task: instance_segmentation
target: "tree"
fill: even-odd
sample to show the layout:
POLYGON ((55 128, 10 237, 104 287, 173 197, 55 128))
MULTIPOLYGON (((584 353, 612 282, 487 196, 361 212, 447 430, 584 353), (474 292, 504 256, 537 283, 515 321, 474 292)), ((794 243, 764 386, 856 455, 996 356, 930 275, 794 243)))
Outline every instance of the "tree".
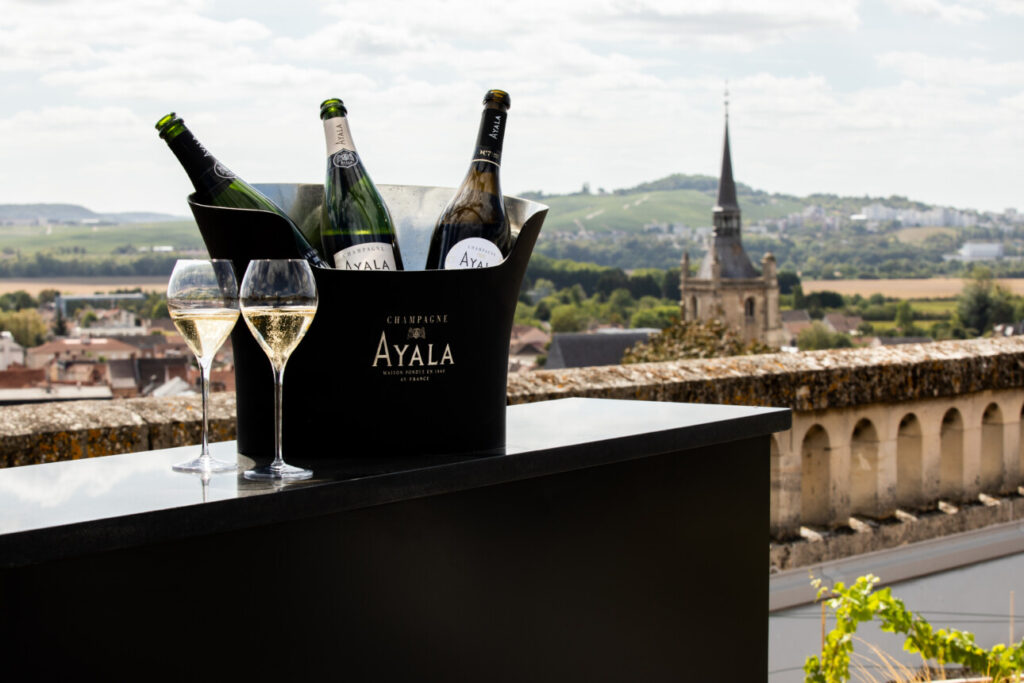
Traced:
POLYGON ((778 272, 777 277, 780 294, 792 294, 794 286, 800 286, 801 282, 799 275, 795 271, 789 270, 782 270, 778 272))
POLYGON ((537 305, 534 312, 535 317, 542 321, 548 321, 551 316, 551 308, 546 300, 541 300, 537 305))
POLYGON ((902 336, 913 336, 920 334, 921 330, 913 322, 914 316, 913 309, 909 301, 903 300, 898 305, 896 310, 895 321, 896 326, 902 336))
POLYGON ((33 309, 38 306, 38 302, 30 294, 23 290, 17 290, 17 291, 4 294, 0 297, 0 307, 4 310, 14 310, 33 309))
POLYGON ((166 297, 160 297, 151 304, 151 307, 148 312, 150 319, 157 320, 155 319, 169 318, 169 314, 166 297))
POLYGON ((26 348, 37 346, 44 341, 48 329, 46 324, 35 309, 25 309, 14 312, 0 312, 0 329, 10 331, 16 342, 26 348))
POLYGON ((538 278, 535 282, 532 289, 536 297, 541 299, 551 295, 556 291, 555 285, 551 280, 544 278, 538 278))
POLYGON ((596 284, 596 291, 606 298, 613 290, 621 288, 628 288, 628 279, 624 272, 619 268, 604 271, 599 277, 596 284))
POLYGON ((978 267, 972 273, 971 280, 966 283, 957 301, 956 314, 959 322, 966 328, 980 334, 990 331, 995 324, 1013 321, 1014 308, 1012 297, 1006 289, 994 282, 991 275, 991 271, 986 268, 978 267))
POLYGON ((664 329, 677 322, 680 317, 680 311, 679 306, 659 306, 640 310, 634 313, 630 320, 630 327, 635 328, 653 328, 664 329))
POLYGON ((801 284, 799 283, 793 285, 791 290, 793 295, 793 308, 798 310, 805 308, 806 301, 801 284))
POLYGON ((39 292, 38 301, 40 305, 53 303, 59 294, 59 291, 55 289, 44 289, 39 292))
POLYGON ((586 324, 585 317, 580 309, 573 305, 569 304, 563 304, 555 307, 551 310, 550 319, 551 328, 553 332, 578 332, 583 330, 586 324))
POLYGON ((722 321, 715 319, 706 321, 700 320, 681 321, 677 319, 673 324, 663 329, 661 333, 654 335, 646 342, 639 342, 625 352, 622 360, 623 364, 666 361, 689 358, 704 358, 773 352, 771 348, 759 342, 748 342, 722 321))
POLYGON ((680 282, 681 269, 677 267, 666 270, 663 277, 661 287, 661 297, 679 302, 681 297, 680 282))
POLYGON ((53 330, 54 335, 61 337, 67 336, 68 332, 67 321, 58 308, 53 330))
POLYGON ((633 297, 638 299, 644 296, 653 296, 658 297, 662 295, 662 286, 657 280, 652 273, 634 273, 629 279, 629 291, 633 297))
POLYGON ((628 318, 629 314, 629 309, 635 304, 634 299, 629 290, 622 288, 612 291, 608 297, 607 306, 609 313, 614 313, 624 320, 628 318))
POLYGON ((852 347, 852 341, 849 335, 832 332, 825 324, 815 320, 811 325, 800 332, 797 338, 797 345, 800 350, 815 350, 835 348, 845 348, 852 347))

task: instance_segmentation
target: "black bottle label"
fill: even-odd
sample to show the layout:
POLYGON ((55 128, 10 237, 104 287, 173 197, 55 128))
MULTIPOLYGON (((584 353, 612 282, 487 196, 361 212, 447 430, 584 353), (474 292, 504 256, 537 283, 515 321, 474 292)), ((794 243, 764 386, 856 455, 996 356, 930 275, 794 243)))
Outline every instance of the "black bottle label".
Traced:
POLYGON ((503 141, 506 126, 507 112, 497 108, 485 108, 482 115, 481 124, 477 144, 477 148, 474 154, 474 161, 480 160, 488 161, 500 166, 503 141))
POLYGON ((190 131, 186 130, 169 142, 169 146, 181 163, 197 191, 202 195, 209 197, 215 196, 219 191, 236 179, 236 175, 209 153, 203 145, 192 135, 190 131))

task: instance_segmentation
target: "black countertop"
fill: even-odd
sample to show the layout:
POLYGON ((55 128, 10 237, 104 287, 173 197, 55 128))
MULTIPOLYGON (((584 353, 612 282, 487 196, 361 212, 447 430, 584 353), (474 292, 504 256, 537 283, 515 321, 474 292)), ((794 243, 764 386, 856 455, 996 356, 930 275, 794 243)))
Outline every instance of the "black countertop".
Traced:
MULTIPOLYGON (((215 474, 205 482, 201 476, 172 472, 170 466, 196 454, 197 446, 0 469, 0 567, 13 567, 179 538, 209 534, 526 479, 770 434, 790 428, 791 417, 789 409, 572 398, 508 407, 506 455, 476 457, 444 457, 374 458, 344 452, 345 458, 317 468, 313 480, 279 485, 246 481, 236 474, 215 474)), ((249 465, 248 459, 235 454, 235 441, 210 445, 215 456, 249 465)))

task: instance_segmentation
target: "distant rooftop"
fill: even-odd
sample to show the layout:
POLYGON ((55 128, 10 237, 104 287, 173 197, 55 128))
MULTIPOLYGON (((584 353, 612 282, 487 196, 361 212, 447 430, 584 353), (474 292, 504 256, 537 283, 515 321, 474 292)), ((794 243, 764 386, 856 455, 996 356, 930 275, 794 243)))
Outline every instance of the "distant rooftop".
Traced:
POLYGON ((609 329, 598 333, 557 333, 553 335, 545 368, 555 369, 615 365, 620 364, 625 351, 638 342, 647 341, 654 330, 640 329, 618 330, 609 329))
POLYGON ((88 386, 54 385, 47 388, 0 389, 0 405, 8 405, 65 401, 92 400, 108 400, 113 398, 111 390, 108 386, 88 386))

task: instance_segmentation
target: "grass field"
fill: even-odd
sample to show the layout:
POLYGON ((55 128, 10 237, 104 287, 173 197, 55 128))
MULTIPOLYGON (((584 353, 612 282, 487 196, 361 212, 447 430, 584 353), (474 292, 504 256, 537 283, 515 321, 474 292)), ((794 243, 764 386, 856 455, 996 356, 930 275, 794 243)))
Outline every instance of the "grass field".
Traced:
MULTIPOLYGON (((879 293, 889 297, 904 299, 939 299, 956 297, 961 293, 965 280, 958 278, 930 278, 926 279, 860 280, 809 280, 802 283, 804 294, 825 290, 837 292, 844 295, 859 294, 866 297, 879 293)), ((1004 278, 996 281, 1015 295, 1024 295, 1024 278, 1004 278)))
POLYGON ((955 228, 945 227, 926 226, 928 227, 909 227, 903 228, 895 232, 895 235, 899 241, 909 244, 920 245, 929 237, 941 234, 948 235, 954 238, 957 234, 955 228))
POLYGON ((951 316, 957 307, 957 303, 955 299, 911 300, 911 305, 916 312, 931 314, 942 314, 951 316))
POLYGON ((166 291, 169 276, 161 277, 121 277, 75 278, 0 279, 0 295, 21 290, 25 291, 35 297, 44 289, 56 289, 62 294, 75 295, 111 292, 115 290, 140 288, 144 291, 166 291))
POLYGON ((203 245, 199 231, 193 221, 86 226, 72 225, 30 226, 26 225, 0 226, 0 248, 20 251, 24 256, 47 250, 57 252, 62 249, 85 248, 87 255, 110 255, 115 248, 131 245, 135 247, 171 246, 176 250, 202 249, 203 245))

